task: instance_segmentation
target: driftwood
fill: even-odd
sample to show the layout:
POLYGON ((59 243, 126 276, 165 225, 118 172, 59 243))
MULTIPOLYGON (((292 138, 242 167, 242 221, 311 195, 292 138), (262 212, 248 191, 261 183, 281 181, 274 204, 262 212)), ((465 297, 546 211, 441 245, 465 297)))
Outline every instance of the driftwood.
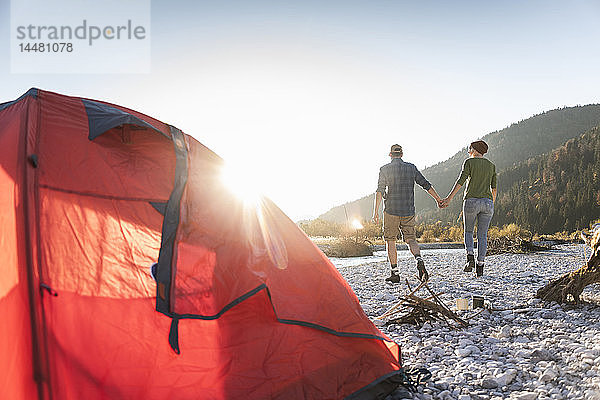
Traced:
POLYGON ((586 286, 595 283, 600 283, 600 224, 595 224, 592 234, 582 233, 582 236, 585 241, 592 249, 592 253, 586 264, 574 271, 566 274, 550 283, 537 291, 536 297, 546 301, 555 301, 558 303, 565 303, 570 302, 579 303, 581 294, 586 286))
POLYGON ((407 323, 419 326, 428 321, 443 321, 451 327, 453 327, 450 321, 453 321, 461 327, 467 327, 468 323, 451 310, 439 299, 439 295, 434 293, 428 286, 426 282, 422 282, 416 289, 412 290, 408 281, 406 281, 409 291, 409 293, 401 298, 399 302, 392 307, 377 319, 387 319, 386 324, 398 323, 403 324, 407 323), (429 292, 430 296, 426 298, 419 298, 415 293, 422 289, 423 287, 429 292))
POLYGON ((549 250, 553 249, 551 247, 538 245, 534 243, 530 240, 526 240, 519 237, 513 239, 506 237, 500 237, 498 238, 488 238, 488 248, 487 255, 493 255, 505 253, 515 253, 519 254, 540 251, 549 250))

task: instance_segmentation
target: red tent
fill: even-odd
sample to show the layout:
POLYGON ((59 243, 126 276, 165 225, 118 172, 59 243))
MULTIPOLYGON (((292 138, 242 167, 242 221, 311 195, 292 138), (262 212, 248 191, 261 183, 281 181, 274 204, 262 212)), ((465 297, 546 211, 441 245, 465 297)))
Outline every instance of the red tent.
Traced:
POLYGON ((298 399, 383 398, 397 386, 403 374, 397 345, 390 341, 367 319, 354 293, 325 256, 312 243, 275 205, 265 199, 252 208, 228 193, 219 179, 222 160, 199 142, 175 128, 132 110, 107 103, 31 89, 17 100, 0 104, 0 231, 0 277, 0 392, 5 399, 298 399))

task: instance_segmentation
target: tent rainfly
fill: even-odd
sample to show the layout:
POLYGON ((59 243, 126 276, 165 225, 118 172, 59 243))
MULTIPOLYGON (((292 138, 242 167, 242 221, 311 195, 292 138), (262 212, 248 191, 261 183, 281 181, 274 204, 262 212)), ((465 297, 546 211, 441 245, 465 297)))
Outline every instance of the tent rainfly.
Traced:
POLYGON ((367 318, 353 292, 334 267, 293 222, 267 198, 252 206, 237 199, 221 184, 222 159, 199 142, 174 127, 127 108, 103 102, 32 89, 16 100, 0 104, 0 253, 4 257, 0 267, 0 392, 5 399, 89 399, 382 399, 399 385, 403 376, 398 346, 382 334, 367 318))

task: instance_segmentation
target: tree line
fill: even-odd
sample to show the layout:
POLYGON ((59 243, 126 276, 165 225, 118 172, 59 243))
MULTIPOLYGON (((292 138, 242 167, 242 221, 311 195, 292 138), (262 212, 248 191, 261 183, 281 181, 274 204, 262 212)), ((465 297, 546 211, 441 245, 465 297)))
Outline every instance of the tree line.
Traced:
MULTIPOLYGON (((567 230, 571 231, 586 228, 591 221, 600 217, 598 210, 597 159, 597 141, 593 128, 600 125, 600 104, 557 109, 540 114, 513 124, 506 128, 489 134, 482 138, 491 146, 487 157, 495 163, 498 171, 499 197, 495 215, 491 223, 501 226, 515 222, 526 229, 541 233, 550 233, 567 230), (577 140, 590 141, 580 144, 577 140), (580 136, 587 131, 589 136, 580 136)), ((418 222, 432 224, 439 220, 447 226, 460 224, 461 202, 455 199, 447 209, 438 210, 435 203, 424 191, 417 188, 414 193, 418 222)), ((448 192, 457 178, 463 162, 467 156, 465 148, 447 160, 423 170, 425 176, 442 196, 448 192)), ((370 194, 360 199, 331 209, 319 218, 343 224, 348 215, 358 215, 368 219, 372 211, 374 196, 370 194)), ((405 160, 416 162, 418 155, 407 155, 405 160)), ((377 177, 373 177, 374 185, 377 177)))

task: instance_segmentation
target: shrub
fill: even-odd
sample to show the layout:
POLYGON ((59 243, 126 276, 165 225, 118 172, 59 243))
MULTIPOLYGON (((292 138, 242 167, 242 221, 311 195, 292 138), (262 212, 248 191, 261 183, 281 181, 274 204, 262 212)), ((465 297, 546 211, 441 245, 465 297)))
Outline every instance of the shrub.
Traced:
POLYGON ((349 239, 340 239, 342 240, 337 240, 329 244, 329 246, 323 252, 329 257, 337 257, 341 258, 350 257, 373 256, 373 251, 367 244, 353 240, 349 239))
POLYGON ((512 224, 505 225, 500 228, 495 226, 491 227, 488 232, 488 237, 493 239, 502 238, 506 238, 514 240, 518 239, 527 240, 532 240, 532 234, 529 230, 522 228, 514 223, 510 223, 512 224))
POLYGON ((304 222, 299 223, 299 227, 309 236, 314 237, 337 237, 341 236, 343 229, 342 225, 337 223, 328 221, 321 219, 315 219, 315 220, 304 222))

